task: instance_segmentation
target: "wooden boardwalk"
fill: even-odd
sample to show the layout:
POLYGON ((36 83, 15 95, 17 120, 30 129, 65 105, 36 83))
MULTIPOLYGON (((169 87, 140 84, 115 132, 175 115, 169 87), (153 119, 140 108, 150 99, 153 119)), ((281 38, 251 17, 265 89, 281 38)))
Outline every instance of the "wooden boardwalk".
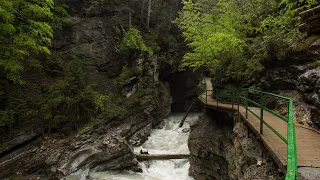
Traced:
MULTIPOLYGON (((320 133, 318 130, 303 126, 296 125, 296 134, 298 161, 298 167, 320 167, 320 133)), ((260 130, 260 120, 248 111, 248 118, 245 118, 245 107, 241 106, 240 105, 239 109, 241 117, 245 120, 250 128, 259 136, 263 143, 266 148, 273 157, 279 166, 282 171, 284 171, 287 164, 287 147, 286 143, 281 140, 274 132, 265 125, 263 125, 263 132, 262 136, 259 132, 260 130)), ((264 120, 281 134, 282 136, 287 137, 287 123, 282 120, 274 115, 268 112, 264 111, 264 120)), ((219 102, 217 107, 217 101, 211 97, 211 94, 207 94, 207 104, 206 101, 206 94, 203 94, 198 97, 206 107, 216 109, 222 109, 230 111, 238 111, 238 105, 234 105, 234 107, 230 104, 224 104, 219 102)), ((207 79, 207 85, 206 90, 212 90, 212 85, 209 79, 207 79)), ((260 108, 248 107, 257 114, 260 114, 260 108)))

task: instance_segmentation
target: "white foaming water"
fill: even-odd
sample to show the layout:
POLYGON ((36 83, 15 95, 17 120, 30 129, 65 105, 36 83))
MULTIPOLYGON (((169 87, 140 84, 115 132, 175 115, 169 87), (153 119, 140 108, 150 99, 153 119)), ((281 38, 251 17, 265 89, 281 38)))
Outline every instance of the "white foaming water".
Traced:
MULTIPOLYGON (((171 114, 165 121, 165 126, 161 129, 156 129, 152 130, 151 135, 148 139, 142 146, 134 148, 135 153, 139 153, 142 148, 148 150, 149 154, 189 154, 189 150, 187 145, 187 141, 189 136, 189 132, 182 132, 182 130, 189 127, 190 123, 196 121, 198 118, 198 114, 189 114, 182 128, 178 127, 181 120, 184 114, 171 114)), ((94 172, 90 173, 90 177, 99 180, 193 180, 193 177, 188 176, 189 162, 187 159, 179 159, 175 160, 152 160, 141 162, 139 164, 143 170, 142 174, 129 171, 113 172, 94 172)))

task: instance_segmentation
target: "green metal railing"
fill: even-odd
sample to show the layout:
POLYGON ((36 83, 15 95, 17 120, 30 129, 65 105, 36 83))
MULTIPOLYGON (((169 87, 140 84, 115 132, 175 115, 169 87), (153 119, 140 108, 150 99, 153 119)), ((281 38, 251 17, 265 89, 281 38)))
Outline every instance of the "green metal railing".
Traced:
POLYGON ((245 118, 248 118, 248 113, 253 114, 256 118, 260 120, 260 134, 263 134, 263 125, 265 125, 275 133, 283 142, 287 144, 287 170, 285 178, 287 180, 291 180, 298 179, 297 155, 296 142, 296 137, 295 126, 293 120, 293 103, 292 99, 268 92, 264 92, 254 88, 225 89, 218 88, 214 88, 211 90, 207 89, 206 81, 205 79, 200 88, 199 97, 205 105, 213 105, 219 108, 219 103, 227 104, 231 104, 233 110, 237 110, 239 114, 240 105, 245 108, 245 118), (287 123, 287 137, 285 137, 269 124, 265 121, 264 116, 264 111, 266 111, 277 117, 287 123), (265 101, 267 97, 272 98, 276 98, 286 102, 287 106, 287 115, 282 115, 273 110, 267 108, 265 101), (258 108, 258 112, 254 112, 257 110, 253 110, 252 106, 258 108), (213 102, 211 97, 215 99, 213 102), (237 105, 237 109, 233 108, 237 105))

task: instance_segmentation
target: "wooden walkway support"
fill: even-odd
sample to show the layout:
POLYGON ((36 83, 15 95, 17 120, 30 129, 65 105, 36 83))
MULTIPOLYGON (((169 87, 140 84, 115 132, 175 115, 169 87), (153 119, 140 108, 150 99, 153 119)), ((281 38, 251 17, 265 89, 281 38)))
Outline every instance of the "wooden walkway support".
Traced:
MULTIPOLYGON (((289 157, 287 153, 288 148, 286 143, 269 127, 266 124, 262 123, 258 117, 250 112, 250 111, 263 116, 263 120, 274 129, 283 137, 287 138, 288 134, 287 130, 288 128, 288 124, 277 116, 267 111, 264 111, 259 108, 249 106, 247 111, 245 106, 226 103, 220 102, 212 97, 213 88, 209 78, 205 80, 206 87, 205 91, 199 96, 199 100, 208 108, 227 111, 238 111, 241 118, 247 122, 247 124, 253 131, 262 141, 263 144, 274 159, 275 161, 283 172, 286 173, 286 168, 288 164, 287 160, 289 157), (263 132, 260 131, 263 129, 263 132)), ((311 128, 299 125, 294 125, 296 130, 297 165, 300 167, 320 167, 320 134, 318 130, 311 128)), ((291 179, 290 177, 285 179, 291 179)))
POLYGON ((190 112, 195 101, 193 99, 192 102, 188 109, 186 113, 182 119, 179 125, 179 127, 182 127, 187 117, 190 112))

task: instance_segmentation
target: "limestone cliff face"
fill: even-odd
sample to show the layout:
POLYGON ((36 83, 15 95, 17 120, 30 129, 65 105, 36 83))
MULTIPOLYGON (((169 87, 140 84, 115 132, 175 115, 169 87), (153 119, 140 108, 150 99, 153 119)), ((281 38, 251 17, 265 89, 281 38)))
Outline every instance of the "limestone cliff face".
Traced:
MULTIPOLYGON (((320 56, 319 50, 320 48, 320 41, 318 36, 313 37, 306 38, 306 43, 301 45, 305 50, 297 54, 291 54, 287 61, 280 62, 282 61, 273 62, 266 66, 265 71, 255 78, 257 80, 253 85, 260 87, 264 90, 292 98, 294 102, 294 121, 297 123, 315 128, 320 128, 319 116, 320 112, 319 99, 319 75, 318 60, 320 56)), ((269 99, 269 103, 267 105, 271 108, 283 114, 287 112, 285 103, 278 99, 269 99)))
POLYGON ((196 123, 191 126, 191 131, 188 143, 190 151, 190 168, 189 172, 196 180, 215 179, 219 180, 236 179, 243 179, 248 180, 253 178, 262 180, 267 179, 280 179, 280 175, 276 165, 270 157, 266 156, 262 157, 263 148, 254 135, 247 127, 243 121, 234 118, 233 114, 210 110, 206 110, 200 117, 196 123), (263 161, 261 165, 258 164, 259 161, 263 161))
POLYGON ((316 69, 309 70, 300 76, 297 82, 297 87, 305 99, 305 101, 309 104, 310 110, 310 118, 314 125, 318 128, 320 128, 320 80, 319 82, 320 74, 320 68, 316 68, 316 69))
MULTIPOLYGON (((279 94, 283 96, 292 98, 294 103, 294 120, 296 123, 315 128, 320 128, 319 115, 320 114, 319 97, 320 97, 319 92, 320 82, 318 81, 320 72, 319 68, 313 68, 306 65, 293 65, 286 67, 281 67, 269 69, 267 70, 265 75, 261 77, 261 81, 255 85, 261 87, 264 91, 273 92, 279 94)), ((268 108, 273 109, 277 111, 282 114, 287 114, 287 106, 285 102, 280 99, 274 98, 269 98, 267 101, 268 108)))
POLYGON ((125 62, 127 57, 116 52, 115 46, 116 44, 115 40, 116 36, 115 31, 115 27, 114 23, 111 19, 111 17, 80 17, 76 15, 71 17, 70 18, 70 22, 65 25, 64 29, 56 32, 55 34, 55 38, 53 42, 53 49, 63 55, 66 59, 81 58, 88 58, 93 61, 96 66, 98 71, 106 73, 107 77, 114 77, 118 75, 121 71, 123 63, 125 62))

